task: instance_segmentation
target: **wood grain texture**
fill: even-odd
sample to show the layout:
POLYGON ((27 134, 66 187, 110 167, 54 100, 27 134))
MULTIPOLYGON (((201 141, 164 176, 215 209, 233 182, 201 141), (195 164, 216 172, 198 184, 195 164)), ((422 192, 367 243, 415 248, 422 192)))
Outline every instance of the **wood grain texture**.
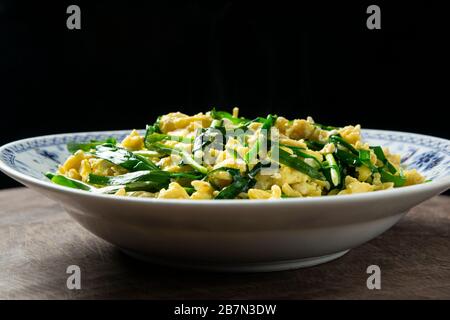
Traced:
POLYGON ((123 254, 113 246, 86 231, 69 217, 59 205, 28 189, 20 188, 0 191, 0 299, 226 299, 443 299, 450 299, 450 197, 436 197, 415 208, 396 226, 381 236, 362 246, 352 250, 345 256, 333 262, 310 268, 284 272, 245 274, 220 274, 177 270, 148 264, 134 260, 123 254), (66 267, 73 264, 80 266, 82 273, 82 290, 68 290, 66 286, 66 267), (379 265, 382 272, 382 290, 368 290, 366 286, 366 268, 373 264, 379 265))

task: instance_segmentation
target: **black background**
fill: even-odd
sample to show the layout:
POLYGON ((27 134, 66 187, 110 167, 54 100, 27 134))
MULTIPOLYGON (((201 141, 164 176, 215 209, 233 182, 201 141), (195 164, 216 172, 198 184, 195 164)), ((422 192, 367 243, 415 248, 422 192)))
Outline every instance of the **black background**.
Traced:
MULTIPOLYGON (((318 1, 304 3, 228 1, 60 1, 50 2, 40 1, 0 0, 0 144, 26 137, 63 132, 140 128, 154 121, 157 115, 178 110, 190 114, 209 110, 213 107, 229 110, 234 106, 240 106, 241 115, 252 117, 270 112, 290 118, 312 116, 318 122, 337 125, 360 124, 364 127, 417 132, 449 138, 448 117, 445 112, 449 104, 444 88, 448 82, 444 73, 444 47, 449 38, 442 27, 446 20, 438 16, 445 11, 438 2, 318 1), (375 3, 381 7, 381 30, 368 30, 366 26, 366 7, 375 3), (77 3, 81 8, 81 30, 68 30, 66 26, 66 7, 77 3)), ((15 182, 0 174, 0 188, 16 186, 15 182)))

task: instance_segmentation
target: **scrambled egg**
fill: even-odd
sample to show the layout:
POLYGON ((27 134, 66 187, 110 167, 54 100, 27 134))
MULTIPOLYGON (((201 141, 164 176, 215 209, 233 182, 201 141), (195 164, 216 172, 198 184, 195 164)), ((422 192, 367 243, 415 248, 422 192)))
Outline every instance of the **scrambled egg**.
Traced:
POLYGON ((360 125, 355 125, 357 126, 347 126, 343 128, 338 131, 341 136, 342 136, 344 140, 351 144, 356 144, 356 143, 361 141, 361 129, 360 125))
POLYGON ((117 176, 129 172, 125 169, 112 163, 102 159, 97 159, 90 155, 80 150, 73 155, 68 158, 64 164, 59 167, 58 172, 59 173, 73 179, 80 180, 86 182, 90 173, 102 176, 117 176))
MULTIPOLYGON (((169 113, 160 117, 155 125, 161 138, 157 140, 158 148, 148 145, 143 136, 135 129, 116 146, 127 151, 134 161, 151 162, 160 170, 169 173, 168 180, 162 182, 162 187, 153 192, 143 189, 128 191, 127 185, 119 186, 113 193, 118 196, 148 197, 162 199, 182 199, 205 200, 214 199, 225 189, 227 194, 234 188, 240 188, 231 193, 235 198, 254 199, 278 199, 286 197, 313 197, 329 195, 343 195, 383 190, 423 183, 425 179, 417 170, 407 170, 402 168, 400 155, 391 153, 387 148, 382 148, 385 158, 378 159, 372 147, 362 140, 360 125, 349 125, 341 128, 327 127, 316 124, 312 118, 289 120, 283 117, 275 117, 269 128, 276 130, 279 146, 295 161, 300 161, 297 166, 280 159, 271 159, 272 149, 261 153, 261 141, 269 144, 269 140, 261 140, 263 136, 262 129, 267 126, 266 120, 253 120, 238 118, 240 109, 234 108, 231 114, 219 115, 213 111, 189 116, 180 112, 169 113), (222 146, 206 143, 199 148, 198 140, 210 127, 216 125, 224 132, 234 132, 237 136, 226 137, 222 146), (265 172, 256 165, 249 162, 250 155, 269 158, 276 167, 275 171, 265 172), (339 152, 343 152, 353 159, 366 155, 364 159, 356 160, 350 164, 339 152), (343 140, 342 145, 329 137, 336 136, 343 140), (239 130, 245 130, 245 135, 238 136, 239 130), (170 155, 166 150, 175 150, 170 155), (253 167, 259 170, 252 173, 253 167)), ((59 166, 58 173, 68 178, 89 183, 89 176, 116 177, 130 173, 119 162, 115 164, 98 156, 94 149, 87 151, 78 150, 59 166)))
POLYGON ((122 146, 127 149, 133 151, 138 150, 142 150, 144 147, 144 138, 141 136, 139 134, 136 130, 133 130, 121 143, 122 146))
POLYGON ((159 193, 159 194, 158 198, 167 199, 189 199, 189 196, 185 189, 182 186, 175 182, 172 182, 167 189, 162 189, 159 193))
POLYGON ((211 116, 202 113, 192 116, 188 116, 184 114, 179 112, 171 113, 161 116, 160 122, 160 126, 161 132, 166 133, 172 132, 176 130, 182 129, 186 129, 186 132, 193 131, 197 128, 205 127, 209 127, 212 121, 211 116))

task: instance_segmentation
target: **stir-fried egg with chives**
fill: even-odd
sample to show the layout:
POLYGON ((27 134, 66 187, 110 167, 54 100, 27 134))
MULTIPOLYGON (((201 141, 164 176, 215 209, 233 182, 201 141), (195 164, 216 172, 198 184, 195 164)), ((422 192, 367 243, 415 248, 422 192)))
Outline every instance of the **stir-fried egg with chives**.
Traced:
POLYGON ((144 136, 134 130, 120 142, 113 138, 85 143, 69 143, 67 147, 72 154, 59 168, 56 173, 47 173, 47 177, 57 184, 96 193, 165 199, 270 199, 341 195, 389 189, 422 183, 425 179, 418 171, 402 168, 400 155, 390 153, 388 149, 377 146, 371 146, 362 141, 360 125, 340 127, 325 126, 314 122, 313 118, 289 120, 280 116, 270 115, 253 119, 239 117, 239 108, 234 108, 232 113, 214 110, 190 116, 179 112, 170 113, 159 117, 153 125, 148 125, 144 136))

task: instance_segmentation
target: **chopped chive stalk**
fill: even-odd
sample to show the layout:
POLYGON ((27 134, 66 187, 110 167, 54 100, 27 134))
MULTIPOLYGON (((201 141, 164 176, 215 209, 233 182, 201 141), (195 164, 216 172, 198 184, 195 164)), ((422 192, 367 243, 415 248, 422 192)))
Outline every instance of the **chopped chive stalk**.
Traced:
POLYGON ((145 145, 149 145, 153 143, 161 141, 166 140, 176 141, 184 143, 191 143, 193 142, 193 138, 187 138, 182 136, 178 136, 170 135, 159 133, 155 133, 147 135, 146 134, 145 141, 145 145))
POLYGON ((381 147, 379 146, 373 146, 371 147, 370 147, 374 152, 378 159, 384 163, 387 160, 383 151, 381 147))
POLYGON ((337 149, 336 148, 335 155, 342 163, 343 163, 348 166, 354 167, 362 165, 361 161, 360 161, 359 157, 349 152, 343 150, 337 149))
POLYGON ((197 151, 201 150, 209 145, 212 141, 209 140, 211 139, 206 139, 205 137, 207 129, 201 128, 197 130, 195 139, 194 140, 192 151, 194 155, 197 151))
POLYGON ((47 173, 46 176, 54 183, 63 186, 76 189, 102 194, 110 194, 114 193, 119 190, 123 186, 109 186, 102 188, 96 188, 89 185, 80 181, 73 179, 67 177, 59 174, 47 173))
POLYGON ((340 172, 339 167, 333 155, 332 154, 329 154, 325 155, 325 157, 326 161, 327 160, 330 171, 331 180, 333 184, 335 187, 339 185, 341 181, 340 172))
POLYGON ((116 193, 119 189, 124 188, 124 186, 120 186, 121 185, 117 186, 108 186, 100 188, 91 191, 93 192, 101 194, 112 194, 116 193))
POLYGON ((245 178, 239 178, 235 177, 231 185, 228 186, 222 189, 219 193, 218 195, 214 198, 218 200, 223 199, 234 199, 242 192, 246 192, 249 188, 249 184, 250 180, 245 178))
POLYGON ((266 142, 266 148, 270 149, 270 142, 269 144, 270 136, 270 130, 274 123, 277 117, 270 114, 269 114, 262 124, 260 133, 258 136, 257 140, 250 150, 249 150, 245 156, 245 160, 247 164, 247 165, 252 164, 256 159, 260 150, 262 145, 266 142))
POLYGON ((236 125, 239 124, 250 121, 248 119, 242 117, 238 117, 240 118, 233 117, 233 115, 227 112, 223 111, 217 111, 214 107, 213 110, 210 111, 211 117, 218 120, 227 119, 236 125))
POLYGON ((260 162, 254 166, 247 174, 250 178, 255 178, 258 173, 260 173, 263 168, 270 168, 271 166, 271 162, 268 162, 264 164, 260 162))
POLYGON ((370 152, 371 151, 362 149, 363 150, 359 150, 359 159, 362 164, 366 166, 373 172, 377 172, 377 168, 371 163, 370 156, 370 152))
POLYGON ((156 138, 158 136, 152 136, 155 134, 162 134, 161 130, 160 129, 160 121, 161 117, 160 118, 159 116, 153 125, 147 125, 146 127, 146 131, 144 139, 144 144, 147 148, 148 141, 152 141, 151 140, 156 138))
POLYGON ((359 151, 359 157, 361 161, 362 162, 364 163, 370 161, 370 151, 362 149, 360 150, 359 151))
POLYGON ((305 142, 308 148, 312 150, 317 151, 322 150, 325 145, 325 144, 315 141, 309 140, 305 140, 305 142))
POLYGON ((315 126, 321 129, 328 131, 329 131, 340 129, 338 127, 330 126, 325 125, 317 123, 314 123, 315 126))
POLYGON ((150 146, 149 147, 150 150, 158 152, 159 154, 166 155, 170 155, 173 153, 179 154, 174 151, 174 149, 163 144, 159 143, 155 143, 150 146))
POLYGON ((102 145, 98 145, 93 153, 97 157, 108 161, 112 163, 122 167, 130 171, 151 170, 159 170, 159 168, 151 161, 145 157, 135 154, 125 149, 116 147, 116 146, 108 144, 104 144, 102 145))
POLYGON ((358 155, 358 151, 349 143, 344 140, 340 135, 333 135, 329 137, 329 142, 333 143, 338 146, 341 146, 347 149, 352 153, 356 155, 358 155))
POLYGON ((141 191, 152 192, 152 193, 160 191, 163 188, 167 187, 167 185, 161 185, 161 183, 159 183, 151 181, 137 181, 125 185, 124 187, 126 192, 139 191, 141 191))
POLYGON ((395 168, 395 166, 390 163, 392 162, 387 161, 385 164, 385 165, 390 173, 395 174, 399 171, 395 168))
POLYGON ((223 120, 215 119, 211 122, 211 123, 210 127, 214 128, 221 127, 223 124, 223 120))
POLYGON ((293 156, 288 152, 280 148, 279 151, 279 160, 278 160, 280 163, 292 168, 303 173, 304 173, 312 178, 320 180, 326 180, 326 179, 322 173, 317 169, 311 166, 306 163, 301 159, 295 156, 293 156))
POLYGON ((193 172, 170 172, 170 177, 176 179, 181 179, 198 180, 202 179, 206 175, 197 172, 191 171, 193 172))
POLYGON ((247 131, 249 126, 253 123, 264 123, 267 119, 268 118, 258 117, 252 120, 249 120, 245 122, 240 124, 236 129, 239 130, 247 131))
POLYGON ((153 125, 147 125, 146 128, 146 134, 145 138, 149 135, 155 133, 162 133, 160 129, 160 122, 161 116, 157 118, 157 119, 153 125))
POLYGON ((387 168, 390 173, 395 174, 397 173, 397 170, 387 159, 382 148, 379 146, 373 146, 375 147, 371 147, 377 157, 387 168))
POLYGON ((379 172, 381 176, 381 181, 384 182, 393 182, 395 187, 400 187, 404 185, 406 181, 406 179, 400 171, 400 174, 399 175, 395 175, 390 173, 383 168, 382 167, 379 171, 379 172))
POLYGON ((143 171, 138 171, 116 176, 101 176, 93 174, 89 174, 88 178, 88 182, 95 185, 101 185, 105 186, 116 185, 125 185, 129 183, 141 181, 151 181, 157 183, 168 184, 171 177, 171 174, 168 172, 160 170, 156 170, 152 171, 145 170, 143 171))
POLYGON ((218 141, 217 136, 220 135, 222 136, 222 139, 226 138, 226 131, 223 125, 223 120, 219 120, 215 119, 212 122, 209 128, 203 129, 205 128, 199 130, 194 140, 193 141, 193 145, 192 152, 194 155, 196 151, 203 150, 208 146, 214 143, 214 148, 223 150, 225 141, 218 141))
POLYGON ((194 169, 203 174, 206 174, 208 170, 207 169, 207 168, 201 165, 192 158, 185 150, 181 150, 180 153, 184 162, 185 163, 190 166, 194 169))
POLYGON ((157 157, 161 155, 158 152, 150 150, 139 150, 137 151, 133 151, 134 154, 140 156, 147 157, 145 158, 157 157))
POLYGON ((224 167, 219 169, 227 172, 232 176, 233 181, 230 185, 224 188, 219 192, 215 198, 219 200, 224 199, 232 199, 236 198, 239 194, 243 192, 247 192, 249 188, 251 188, 256 182, 256 180, 249 176, 242 176, 239 169, 229 168, 224 167))
POLYGON ((86 191, 93 191, 95 188, 87 184, 77 180, 69 178, 65 176, 48 172, 48 173, 45 174, 47 178, 48 178, 54 183, 63 186, 71 188, 78 189, 86 191))
POLYGON ((91 140, 90 142, 86 143, 71 142, 67 143, 67 148, 69 152, 73 154, 74 153, 79 150, 81 150, 87 152, 91 150, 96 148, 96 146, 101 145, 106 143, 109 144, 115 145, 117 144, 117 140, 116 139, 111 137, 103 141, 91 140))
POLYGON ((304 150, 303 148, 281 144, 280 146, 291 149, 297 156, 304 158, 312 159, 314 161, 315 165, 315 167, 319 169, 321 168, 321 164, 319 160, 314 156, 303 151, 304 150))
POLYGON ((176 148, 172 148, 159 143, 155 143, 150 146, 152 148, 157 151, 168 155, 175 154, 181 157, 184 163, 190 166, 194 169, 203 174, 207 174, 208 170, 207 168, 201 165, 193 159, 189 153, 184 150, 181 150, 176 148))
POLYGON ((184 187, 185 190, 188 194, 190 196, 196 191, 195 188, 191 187, 184 187))

